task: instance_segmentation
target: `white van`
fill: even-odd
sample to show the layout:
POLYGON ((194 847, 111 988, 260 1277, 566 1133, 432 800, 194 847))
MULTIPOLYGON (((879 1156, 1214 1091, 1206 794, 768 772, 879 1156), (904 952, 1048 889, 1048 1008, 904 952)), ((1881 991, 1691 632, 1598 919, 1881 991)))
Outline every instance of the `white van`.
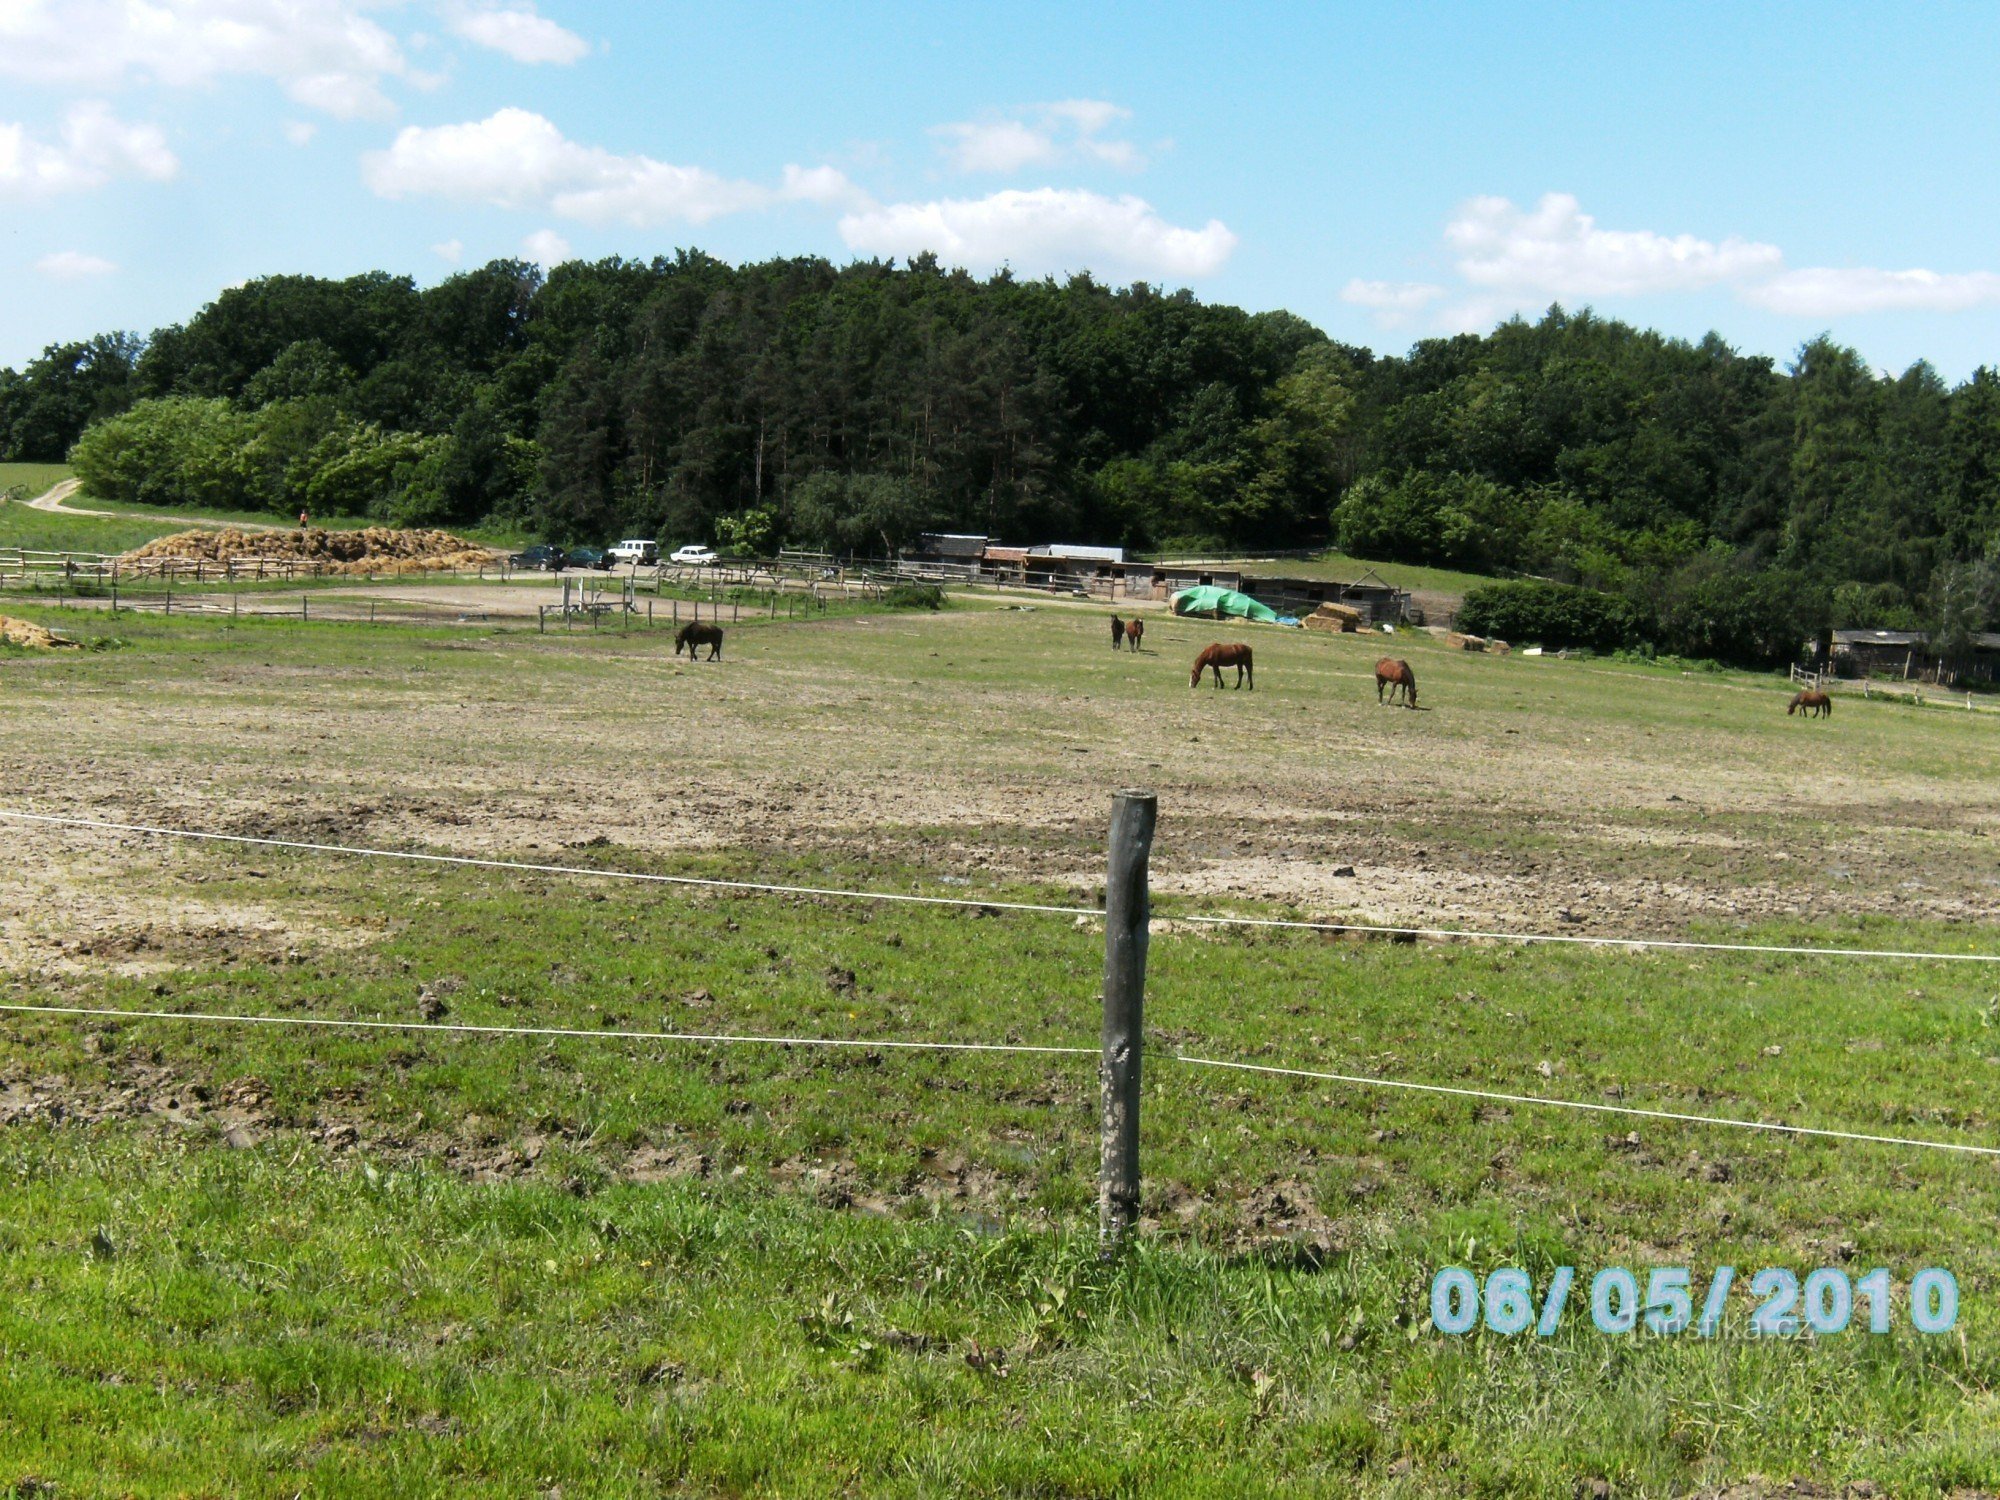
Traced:
POLYGON ((643 539, 629 539, 621 541, 608 550, 608 556, 619 564, 651 565, 657 562, 658 556, 656 541, 643 539))

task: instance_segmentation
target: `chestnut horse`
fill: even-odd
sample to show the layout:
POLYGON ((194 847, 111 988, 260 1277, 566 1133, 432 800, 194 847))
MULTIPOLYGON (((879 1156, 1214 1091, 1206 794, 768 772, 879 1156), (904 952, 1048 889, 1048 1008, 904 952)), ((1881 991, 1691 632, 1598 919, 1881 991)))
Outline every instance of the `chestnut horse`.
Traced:
POLYGON ((1826 692, 1815 689, 1801 690, 1791 701, 1787 710, 1788 716, 1802 709, 1807 717, 1831 716, 1831 698, 1826 692))
POLYGON ((1114 614, 1110 619, 1112 643, 1115 650, 1119 648, 1126 634, 1126 623, 1121 618, 1114 614))
POLYGON ((1140 650, 1144 629, 1143 621, 1135 617, 1124 624, 1125 637, 1132 651, 1136 653, 1140 650))
POLYGON ((1239 643, 1212 643, 1199 654, 1194 662, 1190 683, 1191 688, 1197 687, 1205 669, 1212 669, 1217 690, 1223 688, 1222 669, 1233 665, 1237 670, 1236 688, 1243 688, 1248 678, 1248 686, 1254 691, 1253 651, 1248 645, 1239 643))
POLYGON ((1402 691, 1407 707, 1416 708, 1416 685, 1413 672, 1406 660, 1384 658, 1377 661, 1375 672, 1378 689, 1378 705, 1384 700, 1385 688, 1389 693, 1388 701, 1394 702, 1396 691, 1402 691))
POLYGON ((675 653, 677 657, 685 646, 691 662, 697 659, 697 649, 704 645, 710 647, 709 661, 719 659, 724 633, 719 626, 703 622, 692 622, 681 627, 675 638, 675 653))

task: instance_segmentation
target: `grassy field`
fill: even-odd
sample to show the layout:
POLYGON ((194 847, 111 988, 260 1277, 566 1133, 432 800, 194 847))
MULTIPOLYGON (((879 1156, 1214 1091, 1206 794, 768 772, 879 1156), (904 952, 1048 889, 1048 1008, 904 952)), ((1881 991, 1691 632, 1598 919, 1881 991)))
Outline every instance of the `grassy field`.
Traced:
POLYGON ((0 771, 11 806, 348 844, 414 847, 621 870, 1090 905, 1111 786, 1145 781, 1163 796, 1148 1022, 1144 1236, 1116 1268, 1094 1255, 1094 1058, 646 1041, 640 1031, 1094 1046, 1102 935, 1093 919, 878 905, 8 827, 16 857, 0 873, 0 998, 18 1004, 579 1029, 586 1037, 302 1029, 13 1014, 0 1032, 0 1477, 74 1493, 1009 1493, 1617 1495, 1757 1494, 1865 1480, 1896 1496, 2000 1489, 1994 1159, 1228 1072, 1173 1060, 1180 1053, 1519 1094, 1993 1145, 2000 1016, 1984 966, 1345 939, 1176 925, 1190 911, 1414 916, 1565 929, 1976 951, 1992 946, 1992 718, 1845 699, 1825 725, 1789 721, 1768 678, 1450 654, 1407 638, 1426 711, 1378 710, 1366 693, 1375 642, 1257 631, 1258 690, 1189 693, 1183 662, 1205 625, 1160 621, 1156 655, 1103 655, 1099 613, 1046 608, 743 624, 714 668, 675 661, 665 640, 32 613, 115 650, 0 658, 0 771), (1751 1341, 1743 1291, 1717 1340, 1599 1333, 1585 1295, 1597 1269, 1691 1266, 1698 1304, 1715 1265, 1892 1270, 1896 1331, 1751 1341), (1582 1275, 1554 1337, 1446 1336, 1428 1325, 1430 1277, 1451 1264, 1582 1275), (1924 1265, 1949 1266, 1963 1295, 1952 1335, 1913 1333, 1899 1289, 1924 1265))
MULTIPOLYGON (((117 553, 158 537, 187 529, 187 518, 217 525, 256 526, 283 525, 296 518, 265 512, 245 512, 199 507, 174 510, 174 519, 164 519, 155 507, 102 500, 80 492, 66 502, 74 507, 113 514, 86 516, 44 512, 0 501, 0 547, 37 550, 117 553)), ((72 475, 67 465, 0 463, 0 496, 17 489, 22 499, 33 499, 72 475)), ((529 535, 518 527, 489 525, 453 529, 472 540, 494 546, 515 547, 527 544, 529 535)), ((332 530, 357 529, 378 523, 366 517, 330 516, 315 518, 315 524, 332 530)))

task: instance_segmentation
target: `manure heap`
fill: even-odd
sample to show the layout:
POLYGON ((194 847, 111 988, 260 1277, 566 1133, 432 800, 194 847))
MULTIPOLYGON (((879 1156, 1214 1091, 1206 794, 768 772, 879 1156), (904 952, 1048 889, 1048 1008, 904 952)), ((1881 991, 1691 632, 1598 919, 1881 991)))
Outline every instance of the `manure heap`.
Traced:
POLYGON ((120 568, 172 567, 176 564, 283 563, 320 573, 357 575, 476 568, 491 558, 491 549, 444 531, 369 527, 356 530, 301 529, 297 530, 244 531, 239 529, 192 530, 161 537, 119 557, 120 568))

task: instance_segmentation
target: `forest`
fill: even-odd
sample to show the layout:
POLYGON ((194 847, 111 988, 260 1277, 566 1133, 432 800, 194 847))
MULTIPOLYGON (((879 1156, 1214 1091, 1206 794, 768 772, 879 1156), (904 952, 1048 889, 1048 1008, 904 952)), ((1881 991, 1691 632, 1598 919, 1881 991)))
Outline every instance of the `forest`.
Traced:
POLYGON ((1578 644, 1779 663, 1827 626, 1930 628, 1946 643, 1994 626, 2000 602, 2000 375, 1983 367, 1953 388, 1923 362, 1890 377, 1826 336, 1803 345, 1786 365, 1738 352, 1713 333, 1696 344, 1560 307, 1477 334, 1423 340, 1396 356, 1339 343, 1289 312, 1250 313, 1149 286, 972 276, 923 257, 904 265, 800 258, 737 266, 685 250, 650 262, 492 263, 420 289, 408 276, 268 277, 227 290, 183 324, 50 347, 22 370, 0 369, 0 460, 70 461, 95 495, 138 503, 374 517, 397 524, 513 523, 556 542, 646 535, 755 551, 788 544, 877 557, 938 526, 1020 541, 1074 540, 1169 552, 1333 545, 1363 558, 1440 564, 1515 581, 1475 594, 1475 608, 1511 621, 1577 621, 1578 644))

